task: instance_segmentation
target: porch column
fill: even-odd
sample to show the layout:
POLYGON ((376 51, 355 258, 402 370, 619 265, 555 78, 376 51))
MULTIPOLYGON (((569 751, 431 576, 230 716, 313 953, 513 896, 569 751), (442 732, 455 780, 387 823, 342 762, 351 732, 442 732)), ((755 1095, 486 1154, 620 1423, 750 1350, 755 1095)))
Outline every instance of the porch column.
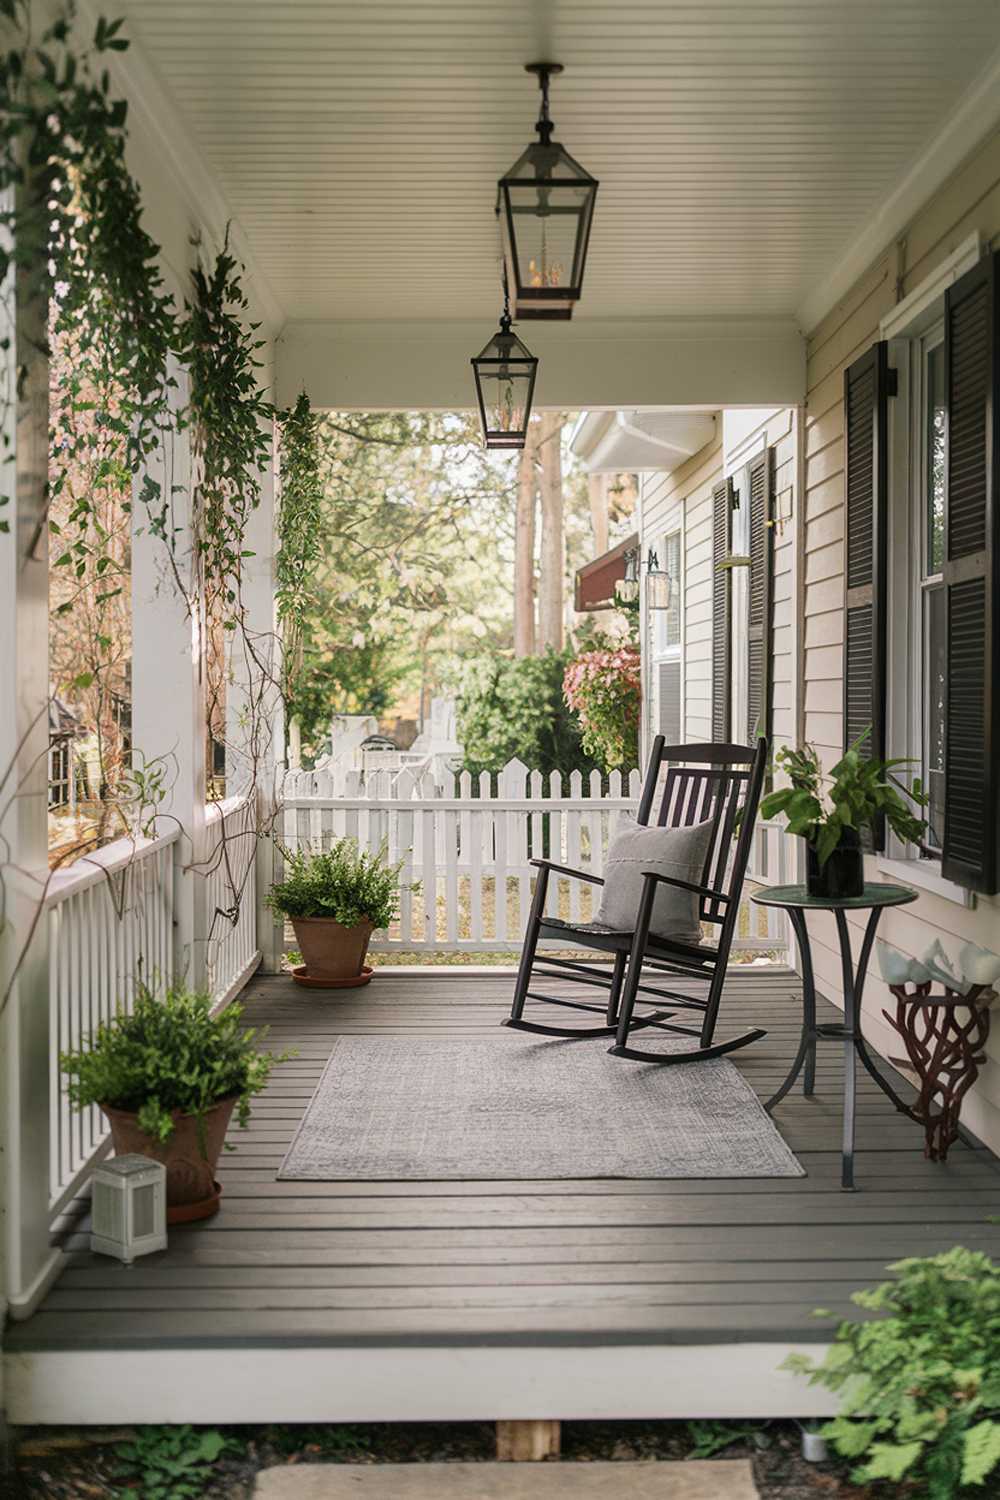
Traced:
POLYGON ((27 1316, 61 1262, 49 1243, 49 1105, 50 1073, 48 927, 43 905, 47 887, 48 643, 48 362, 45 356, 47 304, 27 272, 20 271, 2 299, 0 335, 5 345, 0 355, 6 444, 0 454, 0 493, 8 498, 0 513, 8 529, 0 534, 0 947, 0 1045, 2 1060, 0 1127, 3 1233, 0 1237, 0 1317, 5 1301, 14 1315, 27 1316))
POLYGON ((226 795, 237 794, 256 783, 256 882, 257 942, 264 972, 279 971, 283 931, 263 902, 273 878, 273 841, 280 788, 281 698, 279 688, 281 661, 275 621, 274 581, 276 478, 275 434, 272 427, 270 459, 262 476, 260 502, 248 521, 244 547, 254 555, 245 559, 242 577, 243 630, 229 634, 229 678, 227 686, 226 795))
MULTIPOLYGON (((157 809, 157 831, 180 830, 175 867, 173 976, 198 989, 206 983, 207 896, 204 872, 206 845, 206 702, 204 671, 204 604, 192 534, 191 454, 188 430, 170 432, 146 466, 170 503, 174 567, 165 540, 151 534, 147 510, 141 500, 142 475, 134 486, 132 552, 133 653, 132 658, 132 720, 133 762, 137 773, 144 774, 153 762, 164 772, 167 792, 157 809)), ((187 404, 188 378, 176 364, 172 371, 178 385, 172 395, 179 410, 187 404)))

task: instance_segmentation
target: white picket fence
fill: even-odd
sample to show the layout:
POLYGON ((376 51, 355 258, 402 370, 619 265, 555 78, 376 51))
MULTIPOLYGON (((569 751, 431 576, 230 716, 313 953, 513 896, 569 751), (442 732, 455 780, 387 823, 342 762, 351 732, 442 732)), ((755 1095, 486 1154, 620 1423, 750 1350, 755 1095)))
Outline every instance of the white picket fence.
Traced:
MULTIPOLYGON (((546 778, 514 759, 495 778, 484 772, 475 782, 469 774, 417 777, 407 770, 364 778, 354 775, 343 789, 324 771, 289 773, 284 784, 280 839, 285 848, 321 850, 345 835, 355 838, 363 851, 385 849, 390 862, 402 864, 403 891, 398 919, 371 943, 374 952, 517 952, 521 947, 537 874, 529 861, 538 856, 601 876, 606 852, 619 811, 634 811, 640 792, 640 773, 583 776, 575 771, 565 781, 557 771, 546 778)), ((782 913, 752 906, 745 900, 733 949, 784 957, 788 939, 782 913)), ((554 875, 549 884, 548 912, 573 921, 594 919, 600 888, 554 875)), ((784 844, 773 828, 758 827, 755 834, 752 870, 760 881, 776 882, 784 877, 784 844)))

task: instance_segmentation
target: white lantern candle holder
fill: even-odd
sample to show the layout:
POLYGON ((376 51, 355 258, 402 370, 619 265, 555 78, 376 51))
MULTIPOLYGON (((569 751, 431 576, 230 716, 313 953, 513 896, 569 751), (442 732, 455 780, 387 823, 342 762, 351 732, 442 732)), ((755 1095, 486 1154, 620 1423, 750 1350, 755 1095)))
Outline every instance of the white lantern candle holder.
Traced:
POLYGON ((94 1252, 115 1257, 128 1264, 138 1257, 167 1248, 166 1209, 166 1170, 162 1163, 137 1153, 110 1158, 95 1169, 92 1181, 92 1221, 91 1248, 94 1252))

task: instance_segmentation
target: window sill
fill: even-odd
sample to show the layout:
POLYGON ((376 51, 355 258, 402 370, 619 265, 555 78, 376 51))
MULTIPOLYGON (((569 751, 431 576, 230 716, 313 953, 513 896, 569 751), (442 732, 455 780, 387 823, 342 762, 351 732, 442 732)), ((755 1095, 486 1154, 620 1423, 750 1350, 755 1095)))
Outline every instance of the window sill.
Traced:
POLYGON ((974 893, 942 877, 927 861, 917 860, 895 859, 881 854, 876 856, 879 871, 899 882, 910 885, 969 909, 975 909, 976 898, 974 893))

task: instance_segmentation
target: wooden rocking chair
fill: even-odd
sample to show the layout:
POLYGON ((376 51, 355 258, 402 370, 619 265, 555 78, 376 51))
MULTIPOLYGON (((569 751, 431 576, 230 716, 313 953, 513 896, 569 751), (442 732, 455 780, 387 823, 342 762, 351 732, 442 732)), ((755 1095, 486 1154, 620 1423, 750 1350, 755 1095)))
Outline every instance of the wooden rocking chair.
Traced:
POLYGON ((727 743, 665 747, 662 735, 654 740, 637 813, 637 822, 648 827, 664 763, 666 767, 655 826, 686 826, 711 820, 712 825, 701 883, 692 883, 647 872, 633 932, 619 931, 591 923, 571 923, 544 913, 551 872, 602 886, 602 878, 541 859, 532 860, 538 874, 510 1015, 503 1024, 526 1032, 576 1039, 615 1036, 612 1055, 665 1065, 717 1057, 761 1039, 767 1033, 757 1028, 720 1043, 713 1039, 767 760, 767 741, 759 738, 756 748, 727 743), (716 944, 693 945, 661 938, 649 931, 656 890, 660 881, 698 894, 700 920, 719 929, 716 944), (528 1000, 602 1015, 603 1025, 564 1028, 524 1020, 525 1005, 528 1000), (606 1006, 533 992, 531 985, 535 974, 608 990, 606 1006), (565 947, 583 947, 614 955, 611 975, 584 962, 536 953, 541 938, 557 939, 565 947), (672 1052, 648 1052, 628 1045, 632 1031, 651 1027, 673 1035, 693 1037, 697 1046, 672 1052), (702 982, 708 987, 704 998, 643 983, 643 968, 702 982), (668 1006, 640 1016, 634 1014, 638 999, 648 995, 668 1006), (673 1020, 676 1012, 694 1012, 701 1024, 687 1025, 673 1020))

